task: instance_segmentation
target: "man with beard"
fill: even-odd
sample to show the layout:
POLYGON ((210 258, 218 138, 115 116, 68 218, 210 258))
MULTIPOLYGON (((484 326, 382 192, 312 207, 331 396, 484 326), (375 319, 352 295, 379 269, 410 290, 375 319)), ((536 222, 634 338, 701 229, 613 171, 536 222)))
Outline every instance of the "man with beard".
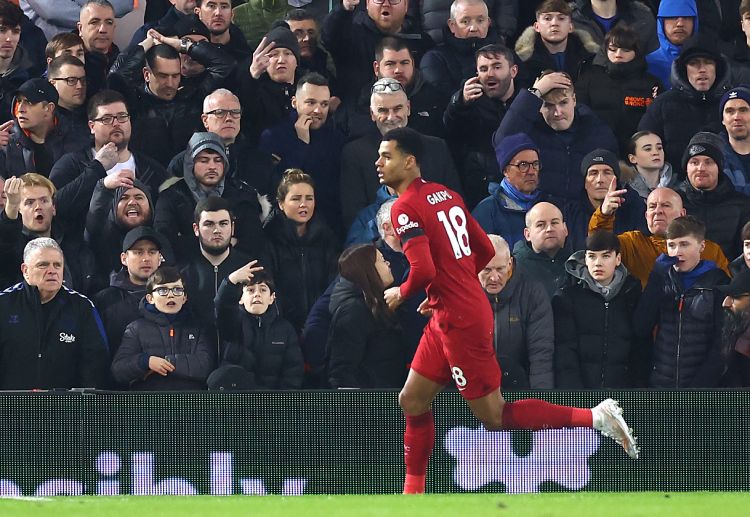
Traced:
POLYGON ((253 53, 248 45, 245 36, 238 26, 233 24, 232 2, 228 0, 196 0, 194 11, 202 23, 207 27, 211 34, 210 42, 232 56, 236 61, 240 61, 253 53))
POLYGON ((724 349, 728 363, 728 371, 723 385, 735 387, 750 387, 750 271, 742 271, 733 278, 730 284, 716 288, 724 297, 722 304, 724 311, 724 320, 722 334, 724 349))
MULTIPOLYGON (((244 182, 256 189, 264 195, 272 193, 276 186, 272 177, 273 164, 271 155, 258 149, 250 143, 246 137, 241 133, 241 125, 242 107, 238 97, 228 89, 220 88, 208 95, 203 102, 202 124, 206 131, 217 134, 224 142, 229 160, 229 168, 226 174, 228 178, 244 182)), ((184 149, 172 159, 167 170, 173 176, 182 177, 185 155, 184 149)), ((258 200, 263 203, 265 199, 261 195, 258 200)))
POLYGON ((161 165, 147 155, 130 149, 131 127, 130 113, 121 94, 111 90, 102 90, 91 99, 88 106, 88 126, 94 140, 93 148, 89 147, 65 155, 54 165, 49 177, 59 190, 57 199, 59 215, 83 228, 92 197, 98 182, 101 181, 104 188, 113 191, 120 187, 131 188, 134 184, 134 179, 138 179, 150 189, 151 193, 158 193, 160 185, 168 178, 168 174, 161 165))
POLYGON ((259 256, 264 249, 265 241, 261 226, 261 208, 256 190, 243 182, 227 177, 228 160, 223 140, 216 134, 209 132, 200 132, 193 135, 188 144, 184 159, 183 177, 161 192, 156 205, 154 227, 169 239, 178 262, 186 260, 198 251, 193 235, 194 211, 198 202, 212 196, 221 197, 229 202, 234 218, 234 241, 240 250, 253 256, 259 256))
POLYGON ((477 50, 487 45, 497 43, 498 38, 491 24, 487 4, 482 0, 454 0, 451 5, 450 16, 443 30, 443 43, 426 53, 419 66, 426 80, 443 95, 451 96, 463 82, 476 74, 475 62, 477 50))
POLYGON ((339 235, 343 233, 341 226, 339 187, 340 158, 345 139, 344 135, 328 121, 331 95, 327 80, 319 74, 313 72, 302 77, 297 84, 295 96, 291 99, 293 110, 286 119, 261 133, 259 148, 272 155, 277 162, 274 177, 277 185, 285 170, 295 168, 303 170, 311 176, 315 182, 316 201, 326 221, 339 235))
POLYGON ((163 260, 162 251, 166 244, 166 240, 149 226, 140 226, 129 231, 118 248, 122 250, 118 258, 122 266, 119 272, 110 279, 110 286, 97 293, 93 298, 95 304, 101 315, 104 328, 109 344, 110 360, 114 357, 120 345, 124 331, 128 324, 140 317, 139 304, 146 292, 146 284, 150 275, 159 268, 163 260))
POLYGON ((215 196, 211 196, 202 200, 196 205, 192 227, 199 244, 199 252, 189 257, 180 257, 183 266, 181 272, 191 300, 191 306, 198 309, 193 315, 204 324, 212 326, 215 322, 214 299, 221 284, 231 273, 243 267, 250 261, 250 257, 234 248, 231 244, 234 231, 234 217, 228 200, 215 196))
POLYGON ((476 76, 467 79, 453 95, 446 109, 443 119, 454 154, 459 162, 467 205, 471 209, 487 196, 490 181, 499 182, 501 173, 498 167, 492 143, 492 135, 498 127, 517 93, 515 81, 518 71, 513 52, 503 45, 495 44, 482 47, 477 51, 474 63, 476 76))
MULTIPOLYGON (((375 202, 380 187, 374 163, 378 155, 378 149, 383 135, 391 129, 402 128, 410 124, 411 105, 400 82, 392 78, 383 78, 374 83, 371 90, 370 101, 370 116, 375 125, 367 134, 347 144, 342 151, 340 188, 342 205, 343 224, 348 228, 361 210, 375 202)), ((446 142, 437 137, 422 135, 422 142, 425 148, 423 171, 425 179, 443 184, 455 191, 461 192, 461 184, 446 142)))

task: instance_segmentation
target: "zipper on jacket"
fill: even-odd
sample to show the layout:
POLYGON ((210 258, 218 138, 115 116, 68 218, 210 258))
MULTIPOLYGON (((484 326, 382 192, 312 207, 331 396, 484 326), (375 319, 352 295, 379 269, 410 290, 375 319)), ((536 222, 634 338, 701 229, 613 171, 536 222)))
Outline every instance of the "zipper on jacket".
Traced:
POLYGON ((300 247, 300 259, 302 275, 303 286, 304 308, 305 314, 309 313, 310 308, 308 305, 308 298, 309 294, 308 291, 307 270, 305 258, 305 251, 304 247, 300 247))
POLYGON ((678 334, 676 356, 676 368, 675 383, 675 387, 679 389, 680 357, 680 349, 682 333, 682 313, 684 306, 684 292, 680 296, 678 307, 678 334))
POLYGON ((172 355, 175 355, 175 331, 174 327, 170 325, 169 331, 170 343, 170 347, 172 355))
POLYGON ((605 371, 607 364, 608 338, 608 326, 609 302, 605 302, 604 305, 605 312, 604 317, 604 330, 603 353, 603 357, 601 373, 601 380, 600 387, 603 388, 605 387, 605 371))
MULTIPOLYGON (((221 350, 221 342, 219 329, 217 324, 216 327, 216 348, 217 356, 219 363, 222 359, 221 350)), ((214 272, 214 300, 218 292, 218 282, 219 268, 218 264, 213 266, 214 272)), ((215 311, 214 316, 215 318, 215 311)))

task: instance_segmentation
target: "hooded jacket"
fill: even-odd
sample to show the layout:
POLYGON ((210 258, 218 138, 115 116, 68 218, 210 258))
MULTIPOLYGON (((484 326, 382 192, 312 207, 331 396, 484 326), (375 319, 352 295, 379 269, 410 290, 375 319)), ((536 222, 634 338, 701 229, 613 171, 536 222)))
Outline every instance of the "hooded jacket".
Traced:
POLYGON ((678 191, 683 199, 683 205, 688 214, 696 217, 706 225, 706 237, 718 244, 727 257, 734 257, 742 252, 742 240, 741 236, 742 228, 750 219, 750 198, 746 195, 736 191, 730 180, 720 170, 717 185, 713 190, 700 190, 693 187, 687 179, 683 182, 678 191))
POLYGON ((605 124, 586 106, 579 103, 575 108, 574 120, 568 130, 556 131, 547 124, 539 111, 544 102, 527 90, 521 90, 503 118, 498 129, 493 135, 492 142, 495 147, 507 136, 521 132, 526 133, 540 148, 539 156, 543 167, 539 177, 539 189, 557 202, 578 199, 584 183, 580 168, 583 157, 594 149, 603 148, 616 153, 618 149, 617 141, 611 129, 605 124))
POLYGON ((585 264, 585 249, 573 254, 566 262, 565 267, 572 280, 570 284, 563 287, 552 299, 555 326, 555 365, 556 387, 560 389, 608 389, 644 387, 647 368, 647 347, 644 340, 637 337, 633 330, 633 318, 641 293, 640 282, 628 274, 627 269, 621 264, 617 267, 612 282, 606 287, 600 285, 592 277, 585 264))
POLYGON ((554 257, 550 257, 547 253, 543 252, 538 253, 534 251, 529 242, 525 240, 519 240, 513 248, 513 256, 515 260, 516 267, 542 284, 550 300, 555 292, 569 281, 565 269, 565 262, 571 253, 567 243, 558 251, 554 257))
POLYGON ((296 331, 300 333, 306 318, 315 301, 324 291, 336 274, 339 249, 339 242, 331 230, 320 217, 314 215, 307 224, 307 231, 302 237, 297 234, 296 223, 286 217, 282 211, 276 211, 270 218, 263 229, 268 240, 267 249, 262 262, 266 268, 271 270, 277 285, 277 302, 280 306, 282 314, 294 327, 296 331))
POLYGON ((206 67, 201 82, 179 88, 175 97, 169 101, 161 99, 152 93, 143 79, 143 68, 145 64, 145 52, 142 46, 136 45, 118 58, 107 79, 109 87, 122 93, 131 109, 132 123, 132 135, 130 148, 141 151, 154 158, 165 168, 176 154, 183 149, 196 129, 202 127, 200 117, 202 109, 202 100, 209 94, 223 85, 227 78, 234 69, 235 61, 232 56, 206 41, 200 41, 191 45, 188 51, 189 57, 206 67))
POLYGON ((672 86, 671 82, 672 76, 671 71, 673 62, 679 55, 682 47, 671 43, 664 32, 664 19, 671 17, 693 17, 693 34, 698 34, 699 27, 698 11, 694 0, 661 0, 656 21, 657 36, 659 41, 659 48, 647 55, 648 71, 660 80, 666 90, 672 86))
POLYGON ((641 57, 637 57, 632 61, 622 64, 614 63, 607 60, 604 65, 594 65, 584 72, 575 85, 577 101, 590 107, 595 114, 613 130, 618 141, 620 156, 626 156, 629 142, 647 108, 663 90, 660 81, 654 76, 647 72, 645 60, 641 57))
POLYGON ((394 327, 383 321, 376 319, 365 302, 363 291, 346 278, 340 278, 333 291, 329 307, 332 316, 327 347, 328 380, 331 388, 353 388, 370 389, 397 388, 403 385, 406 375, 406 360, 400 334, 394 327))
POLYGON ((565 52, 565 61, 563 69, 559 70, 552 56, 544 45, 541 38, 533 27, 527 27, 516 41, 515 51, 519 59, 519 73, 514 81, 519 88, 527 88, 531 86, 542 71, 549 69, 567 72, 575 83, 583 72, 592 62, 600 47, 586 31, 576 30, 568 36, 567 46, 565 52))
MULTIPOLYGON (((86 218, 85 238, 89 244, 96 259, 98 275, 108 278, 112 272, 117 271, 122 267, 120 256, 124 236, 130 230, 117 222, 116 213, 118 204, 127 189, 120 187, 113 191, 104 187, 103 178, 96 183, 86 218)), ((152 226, 155 208, 150 188, 139 180, 135 179, 134 187, 141 189, 145 194, 150 210, 150 216, 144 222, 144 226, 152 226)), ((171 251, 161 250, 162 254, 169 263, 173 263, 173 257, 171 251)))
POLYGON ((280 316, 278 305, 272 303, 262 315, 252 315, 237 303, 243 293, 241 285, 234 285, 225 279, 218 290, 215 301, 217 313, 217 323, 221 331, 224 353, 222 364, 240 365, 247 373, 249 384, 258 389, 289 390, 301 388, 304 374, 304 363, 296 332, 290 323, 280 316))
POLYGON ((124 266, 110 281, 110 286, 98 292, 93 298, 94 303, 100 313, 103 325, 109 344, 109 354, 110 360, 114 357, 120 346, 124 331, 128 325, 140 317, 139 305, 146 293, 146 285, 137 285, 131 282, 127 270, 124 266))
POLYGON ((620 162, 621 170, 626 169, 630 174, 630 179, 626 180, 626 185, 637 192, 643 200, 645 202, 652 191, 659 187, 666 187, 674 190, 680 182, 670 163, 665 162, 659 173, 659 181, 656 188, 650 188, 633 164, 628 167, 624 167, 624 162, 620 162))
MULTIPOLYGON (((649 130, 658 134, 662 138, 666 161, 675 166, 682 163, 682 155, 692 136, 700 131, 720 132, 722 118, 719 105, 721 97, 732 87, 727 59, 716 52, 716 78, 712 87, 706 92, 698 92, 688 81, 685 62, 683 58, 676 59, 672 68, 672 89, 658 96, 647 109, 638 126, 638 130, 649 130)), ((699 38, 697 40, 684 44, 683 55, 690 49, 696 47, 712 49, 716 47, 709 41, 699 38)), ((684 176, 684 171, 679 172, 684 176)))
POLYGON ((0 354, 0 390, 18 390, 85 387, 92 388, 100 387, 105 376, 108 363, 107 339, 97 310, 89 299, 77 292, 63 286, 53 299, 42 305, 37 287, 21 282, 4 290, 0 294, 0 354))
POLYGON ((722 304, 724 296, 716 291, 716 286, 729 283, 729 278, 710 261, 701 261, 690 274, 697 278, 689 288, 684 290, 680 276, 671 265, 667 270, 659 263, 651 274, 636 311, 634 325, 635 333, 645 338, 652 336, 656 326, 652 357, 652 366, 649 387, 665 389, 706 388, 717 387, 725 369, 720 348, 722 304))
POLYGON ((123 335, 121 344, 110 367, 116 382, 129 386, 131 390, 150 391, 205 390, 207 377, 214 367, 213 344, 212 339, 205 330, 190 323, 187 309, 184 306, 181 312, 171 317, 156 310, 154 306, 146 302, 144 297, 140 304, 141 317, 128 325, 123 335), (150 355, 164 358, 175 366, 175 370, 166 376, 151 372, 148 366, 150 355))
POLYGON ((476 75, 476 59, 475 54, 478 49, 490 44, 497 43, 498 39, 493 26, 490 26, 486 38, 466 38, 462 39, 455 37, 448 27, 444 26, 442 30, 442 37, 443 43, 428 51, 424 56, 420 64, 420 69, 426 81, 430 84, 443 96, 447 98, 454 94, 460 85, 467 79, 476 75))
POLYGON ((229 201, 235 222, 234 236, 238 239, 236 248, 253 257, 259 256, 265 245, 261 221, 262 209, 258 192, 246 183, 225 176, 210 192, 202 190, 194 176, 193 149, 188 145, 183 164, 183 176, 162 192, 156 204, 154 228, 168 238, 178 260, 184 260, 198 251, 198 242, 192 228, 195 208, 199 200, 210 195, 217 195, 229 201))
POLYGON ((522 271, 516 269, 502 290, 496 295, 487 294, 493 310, 494 326, 493 343, 498 361, 502 370, 502 391, 537 389, 551 389, 555 387, 553 366, 554 350, 553 318, 549 298, 543 285, 522 271))

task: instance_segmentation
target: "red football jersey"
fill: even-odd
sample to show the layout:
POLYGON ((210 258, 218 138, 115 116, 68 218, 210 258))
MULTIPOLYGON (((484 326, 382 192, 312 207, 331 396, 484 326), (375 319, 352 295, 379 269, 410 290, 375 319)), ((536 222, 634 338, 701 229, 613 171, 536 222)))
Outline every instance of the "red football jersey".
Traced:
POLYGON ((440 184, 419 178, 413 181, 392 207, 391 214, 392 224, 402 244, 411 268, 408 279, 401 287, 401 297, 408 298, 420 290, 426 288, 430 306, 436 311, 434 316, 455 326, 465 327, 483 318, 492 319, 492 312, 487 298, 476 276, 494 256, 494 247, 482 228, 470 214, 459 194, 440 184))

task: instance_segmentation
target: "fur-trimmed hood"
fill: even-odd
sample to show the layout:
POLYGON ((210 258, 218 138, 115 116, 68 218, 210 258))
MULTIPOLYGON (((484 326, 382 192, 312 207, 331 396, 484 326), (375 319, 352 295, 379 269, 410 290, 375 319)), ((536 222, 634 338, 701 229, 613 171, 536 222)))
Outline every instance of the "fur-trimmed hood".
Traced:
MULTIPOLYGON (((538 34, 532 26, 526 28, 517 40, 515 47, 515 51, 522 62, 528 61, 534 53, 538 39, 538 34)), ((587 52, 595 54, 600 50, 600 46, 587 31, 575 29, 569 36, 569 40, 576 39, 587 52)))

